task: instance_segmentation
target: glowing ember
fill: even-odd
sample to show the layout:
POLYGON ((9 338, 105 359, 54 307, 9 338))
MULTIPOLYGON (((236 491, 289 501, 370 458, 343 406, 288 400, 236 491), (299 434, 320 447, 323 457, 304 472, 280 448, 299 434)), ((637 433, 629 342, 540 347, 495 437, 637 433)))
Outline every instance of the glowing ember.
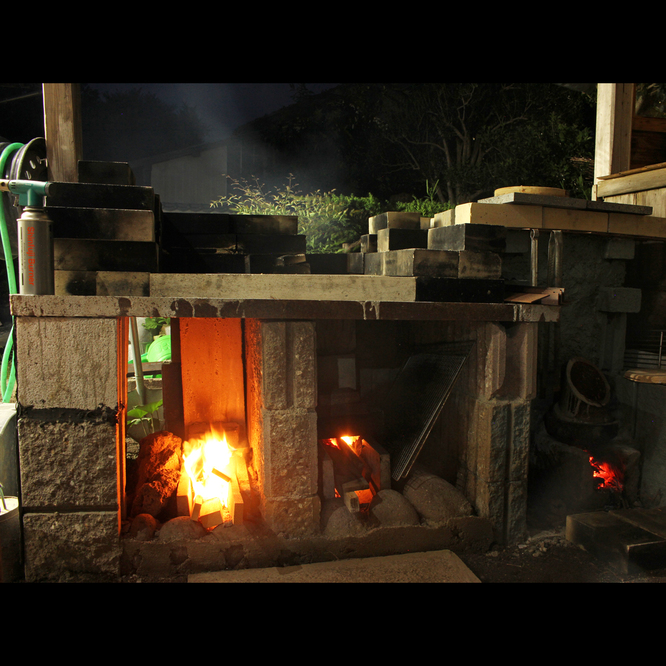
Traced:
POLYGON ((592 475, 599 480, 599 488, 606 488, 618 492, 622 492, 623 486, 623 476, 622 472, 608 463, 596 461, 591 455, 588 459, 594 470, 592 475))
POLYGON ((192 483, 193 495, 201 498, 204 502, 214 499, 219 499, 222 505, 226 505, 229 489, 230 474, 227 468, 231 460, 232 450, 229 446, 225 434, 212 432, 202 438, 192 439, 183 444, 183 461, 184 467, 192 483))

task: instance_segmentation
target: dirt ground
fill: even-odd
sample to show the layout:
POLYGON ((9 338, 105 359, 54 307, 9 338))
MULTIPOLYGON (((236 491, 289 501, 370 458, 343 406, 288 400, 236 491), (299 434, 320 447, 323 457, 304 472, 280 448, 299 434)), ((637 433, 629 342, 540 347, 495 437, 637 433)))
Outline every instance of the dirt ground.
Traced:
POLYGON ((625 574, 565 539, 564 530, 553 529, 532 534, 525 543, 506 548, 491 548, 488 552, 481 554, 457 553, 471 571, 484 583, 666 583, 666 568, 637 574, 625 574))

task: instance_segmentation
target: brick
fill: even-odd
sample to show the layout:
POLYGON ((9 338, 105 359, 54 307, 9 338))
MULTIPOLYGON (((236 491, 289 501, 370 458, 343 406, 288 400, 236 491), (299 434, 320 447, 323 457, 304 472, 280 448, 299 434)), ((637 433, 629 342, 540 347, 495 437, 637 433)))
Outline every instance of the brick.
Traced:
POLYGON ((431 227, 444 227, 454 225, 455 210, 456 209, 452 208, 451 209, 438 213, 432 218, 431 227))
POLYGON ((92 296, 97 294, 97 271, 76 271, 54 270, 54 294, 60 296, 70 295, 79 296, 92 296))
POLYGON ((563 230, 577 232, 587 232, 608 233, 608 213, 593 211, 569 209, 561 209, 544 207, 543 212, 543 229, 563 230))
POLYGON ((516 228, 538 229, 542 228, 542 207, 527 205, 506 205, 471 203, 456 205, 454 216, 455 224, 490 224, 516 228))
POLYGON ((158 248, 157 243, 114 240, 54 238, 54 270, 82 271, 142 271, 154 273, 158 271, 158 248))
POLYGON ((434 227, 428 231, 428 249, 456 251, 495 252, 503 252, 506 246, 506 239, 507 231, 505 227, 495 225, 462 224, 458 225, 434 227))
POLYGON ((459 256, 457 253, 423 249, 403 249, 386 252, 384 258, 384 274, 395 276, 425 276, 458 277, 459 256))
POLYGON ((97 208, 70 208, 47 207, 45 211, 53 222, 53 232, 54 238, 71 238, 117 240, 141 242, 155 242, 155 217, 152 210, 140 210, 97 208))
POLYGON ((377 231, 377 248, 378 252, 385 252, 390 250, 394 250, 416 248, 427 248, 428 238, 428 231, 418 228, 414 229, 408 228, 385 228, 377 231))
POLYGON ((351 274, 364 274, 365 262, 365 254, 362 252, 351 252, 346 254, 347 260, 347 272, 351 274))
POLYGON ((129 296, 149 296, 150 290, 150 273, 146 272, 112 272, 100 271, 96 273, 96 294, 99 296, 120 295, 129 296))
POLYGON ((107 184, 96 184, 61 182, 53 182, 46 198, 46 206, 93 208, 104 208, 142 210, 154 210, 156 201, 154 190, 150 187, 107 184))
POLYGON ((421 217, 419 213, 399 212, 386 212, 369 218, 369 234, 376 234, 379 230, 388 228, 395 229, 406 229, 417 230, 421 229, 421 217))

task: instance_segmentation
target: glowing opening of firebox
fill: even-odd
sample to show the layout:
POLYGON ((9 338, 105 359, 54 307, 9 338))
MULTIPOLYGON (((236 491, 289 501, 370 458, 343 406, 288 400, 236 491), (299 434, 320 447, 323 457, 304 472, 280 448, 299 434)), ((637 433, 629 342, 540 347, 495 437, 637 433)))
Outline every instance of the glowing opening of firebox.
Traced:
POLYGON ((201 438, 194 438, 183 443, 183 464, 192 485, 193 495, 197 498, 201 498, 204 502, 217 499, 226 507, 232 472, 228 469, 233 451, 228 444, 225 432, 219 433, 215 432, 211 429, 210 433, 201 438))

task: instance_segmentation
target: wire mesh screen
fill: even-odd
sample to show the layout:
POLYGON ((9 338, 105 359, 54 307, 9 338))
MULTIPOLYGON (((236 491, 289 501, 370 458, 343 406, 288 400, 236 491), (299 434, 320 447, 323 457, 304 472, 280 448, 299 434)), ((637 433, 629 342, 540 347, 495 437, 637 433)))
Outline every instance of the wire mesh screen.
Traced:
POLYGON ((385 425, 382 437, 384 446, 391 456, 391 473, 394 480, 400 480, 408 474, 426 440, 448 397, 475 342, 463 342, 442 345, 423 353, 416 354, 409 358, 399 373, 386 398, 385 425))

